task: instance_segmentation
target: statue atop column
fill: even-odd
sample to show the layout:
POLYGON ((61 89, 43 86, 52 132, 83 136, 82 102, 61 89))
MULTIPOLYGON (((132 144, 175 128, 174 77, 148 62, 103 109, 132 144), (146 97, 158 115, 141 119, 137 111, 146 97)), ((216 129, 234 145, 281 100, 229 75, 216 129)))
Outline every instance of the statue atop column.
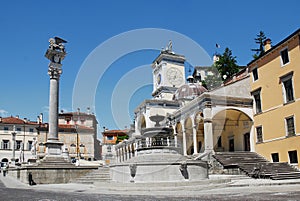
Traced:
POLYGON ((50 82, 49 105, 49 133, 47 137, 47 140, 46 144, 47 148, 47 156, 62 156, 62 152, 61 148, 63 143, 59 141, 58 134, 58 118, 59 96, 59 80, 62 73, 62 61, 65 57, 67 53, 66 54, 64 43, 68 42, 58 37, 54 37, 49 39, 49 46, 46 52, 45 57, 50 60, 48 67, 48 74, 50 77, 50 82))
POLYGON ((58 50, 62 52, 66 52, 65 51, 64 43, 66 43, 68 42, 58 37, 53 37, 55 38, 50 38, 49 41, 50 45, 49 43, 49 49, 56 50, 58 50))

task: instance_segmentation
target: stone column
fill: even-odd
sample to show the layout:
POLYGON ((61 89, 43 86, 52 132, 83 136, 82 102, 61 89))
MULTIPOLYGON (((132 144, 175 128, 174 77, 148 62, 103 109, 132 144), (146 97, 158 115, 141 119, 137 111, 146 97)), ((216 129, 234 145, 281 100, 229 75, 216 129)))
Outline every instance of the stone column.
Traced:
POLYGON ((198 127, 194 125, 194 121, 193 124, 192 128, 193 136, 193 144, 194 154, 197 154, 198 152, 197 137, 197 131, 196 127, 198 127))
POLYGON ((187 149, 186 142, 187 144, 186 135, 185 129, 184 120, 181 121, 182 128, 183 142, 182 146, 183 150, 183 155, 186 156, 187 154, 187 149))
POLYGON ((130 160, 132 155, 131 154, 132 149, 131 151, 131 144, 129 144, 127 145, 128 149, 128 157, 130 160))
POLYGON ((49 131, 46 144, 47 150, 46 156, 53 156, 58 157, 56 156, 62 157, 62 147, 63 143, 59 142, 58 135, 58 118, 59 96, 59 83, 60 77, 62 73, 62 66, 61 61, 65 58, 66 54, 65 49, 63 43, 67 42, 57 37, 49 39, 50 44, 45 55, 50 61, 48 69, 48 74, 50 77, 50 82, 49 105, 49 131))
POLYGON ((211 104, 206 104, 205 108, 203 109, 204 121, 204 134, 205 148, 205 152, 209 152, 213 153, 213 136, 212 119, 212 113, 211 104))
POLYGON ((124 147, 120 148, 122 149, 122 162, 125 161, 125 154, 124 147))
POLYGON ((50 86, 49 105, 49 130, 47 142, 54 142, 58 141, 58 117, 59 97, 59 81, 61 73, 61 71, 57 69, 49 67, 48 73, 50 77, 50 86))
POLYGON ((177 147, 178 147, 177 135, 176 131, 176 127, 174 124, 173 127, 174 135, 173 133, 174 137, 174 146, 177 147))
POLYGON ((137 147, 137 142, 134 142, 134 154, 135 158, 137 155, 137 151, 138 145, 137 147))

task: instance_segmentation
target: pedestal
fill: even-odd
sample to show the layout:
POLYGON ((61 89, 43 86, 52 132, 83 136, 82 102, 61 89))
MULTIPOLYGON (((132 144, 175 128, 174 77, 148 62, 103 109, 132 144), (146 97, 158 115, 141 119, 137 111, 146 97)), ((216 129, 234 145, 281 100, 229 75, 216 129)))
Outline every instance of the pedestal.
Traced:
POLYGON ((46 156, 55 157, 62 157, 62 149, 63 143, 61 142, 49 142, 51 141, 45 143, 45 144, 47 148, 46 152, 46 156))

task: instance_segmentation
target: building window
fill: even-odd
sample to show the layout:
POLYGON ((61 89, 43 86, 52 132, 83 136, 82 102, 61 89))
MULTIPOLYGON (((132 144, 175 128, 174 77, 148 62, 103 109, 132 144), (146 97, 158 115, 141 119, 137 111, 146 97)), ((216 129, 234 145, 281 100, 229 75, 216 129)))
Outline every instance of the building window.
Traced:
POLYGON ((252 94, 254 98, 255 104, 256 115, 258 113, 260 113, 262 112, 261 101, 261 96, 260 94, 261 90, 257 90, 252 93, 252 94))
POLYGON ((33 128, 29 128, 29 132, 32 133, 34 132, 34 129, 33 128))
POLYGON ((107 152, 111 152, 111 146, 107 146, 107 152))
POLYGON ((222 147, 222 140, 221 135, 218 139, 217 145, 219 149, 220 148, 222 147))
POLYGON ((257 140, 257 144, 258 143, 264 142, 263 141, 262 126, 258 126, 260 127, 256 127, 257 140))
POLYGON ((72 154, 76 153, 76 145, 75 144, 71 144, 70 147, 70 153, 72 154))
POLYGON ((16 145, 15 149, 20 149, 22 144, 22 141, 20 140, 16 140, 16 145))
POLYGON ((288 152, 290 163, 298 163, 297 151, 295 150, 293 151, 288 151, 288 152))
POLYGON ((293 116, 291 117, 289 117, 285 119, 286 121, 286 126, 287 136, 294 136, 295 134, 294 118, 293 116))
POLYGON ((8 132, 9 128, 8 127, 4 127, 4 131, 7 132, 8 132))
POLYGON ((107 140, 113 140, 115 138, 112 136, 107 136, 107 138, 106 136, 107 140))
POLYGON ((277 153, 272 153, 271 155, 273 163, 274 162, 279 162, 279 154, 277 153))
POLYGON ((1 144, 1 148, 4 149, 10 149, 10 145, 9 147, 10 143, 9 145, 9 140, 2 140, 1 144))
POLYGON ((19 127, 17 127, 16 130, 17 131, 19 131, 17 132, 21 131, 21 128, 19 127))
POLYGON ((284 103, 288 103, 292 101, 294 101, 293 83, 292 80, 292 74, 289 75, 282 78, 281 79, 283 90, 284 99, 284 103))
POLYGON ((252 70, 253 80, 254 81, 258 80, 258 70, 259 69, 255 68, 252 70))
POLYGON ((283 50, 280 52, 281 57, 281 61, 282 65, 284 65, 290 62, 289 61, 288 49, 287 48, 283 50))
POLYGON ((31 150, 32 149, 33 141, 28 141, 28 149, 26 150, 31 150))

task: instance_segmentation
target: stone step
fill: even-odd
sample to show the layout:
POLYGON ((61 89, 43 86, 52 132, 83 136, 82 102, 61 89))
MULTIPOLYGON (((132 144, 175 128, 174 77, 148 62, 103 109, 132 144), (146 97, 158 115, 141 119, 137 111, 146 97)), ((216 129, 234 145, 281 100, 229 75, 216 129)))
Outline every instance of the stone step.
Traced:
POLYGON ((273 180, 277 180, 290 179, 300 179, 300 172, 294 172, 292 173, 279 173, 271 176, 270 178, 273 180))
POLYGON ((238 168, 242 171, 246 173, 247 176, 258 178, 270 178, 275 180, 284 179, 300 178, 300 172, 298 171, 287 163, 273 163, 268 161, 264 158, 256 153, 252 152, 225 152, 219 152, 214 155, 214 157, 225 169, 238 168))
POLYGON ((94 170, 83 176, 71 181, 73 183, 91 184, 93 184, 95 182, 109 182, 111 181, 109 169, 107 168, 99 168, 96 170, 94 170))

